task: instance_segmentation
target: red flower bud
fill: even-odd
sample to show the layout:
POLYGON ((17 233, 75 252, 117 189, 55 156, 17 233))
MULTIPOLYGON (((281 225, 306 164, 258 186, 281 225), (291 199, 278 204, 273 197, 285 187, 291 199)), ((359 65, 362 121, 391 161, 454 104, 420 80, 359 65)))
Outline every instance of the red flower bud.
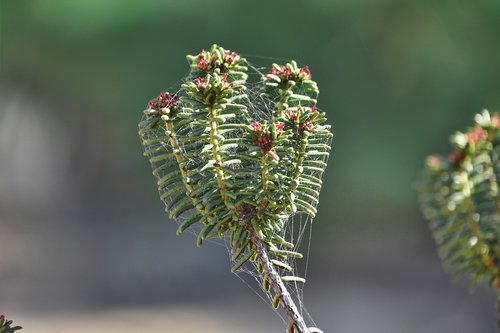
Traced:
POLYGON ((295 112, 295 111, 289 109, 289 110, 286 111, 286 113, 288 117, 291 122, 295 122, 297 118, 297 116, 295 112))
POLYGON ((233 87, 233 83, 229 83, 227 82, 228 74, 229 73, 224 73, 223 78, 223 85, 222 90, 226 90, 231 88, 233 87))
POLYGON ((465 158, 465 154, 463 150, 459 149, 457 149, 449 155, 448 159, 451 164, 455 165, 459 165, 464 159, 465 158))
POLYGON ((304 79, 310 79, 311 77, 311 72, 309 68, 307 67, 305 67, 300 69, 298 74, 299 78, 304 79))
POLYGON ((256 121, 251 124, 252 129, 257 133, 261 133, 260 132, 262 128, 262 124, 260 122, 256 121))
POLYGON ((441 165, 441 159, 440 157, 435 155, 432 155, 427 158, 426 163, 429 168, 435 170, 439 170, 441 165))
POLYGON ((208 79, 206 78, 197 78, 195 81, 195 85, 199 92, 202 93, 203 93, 206 88, 208 84, 208 79))
POLYGON ((174 95, 172 96, 167 92, 161 92, 160 96, 150 101, 149 100, 148 106, 152 109, 158 111, 161 109, 166 107, 171 109, 177 107, 179 102, 178 97, 174 95))
POLYGON ((491 126, 495 128, 499 128, 500 126, 500 116, 497 114, 493 114, 491 117, 491 126))
POLYGON ((231 52, 227 50, 225 50, 224 54, 224 62, 229 65, 231 65, 238 61, 240 59, 239 55, 235 52, 231 52))
POLYGON ((301 132, 307 131, 308 132, 313 132, 315 129, 315 125, 309 120, 305 120, 301 122, 300 127, 301 132))
POLYGON ((202 71, 206 70, 209 65, 209 61, 206 58, 206 52, 207 51, 203 50, 198 54, 198 68, 201 72, 202 71))
POLYGON ((255 144, 263 149, 266 153, 270 151, 272 148, 272 143, 269 137, 268 136, 263 134, 255 142, 255 144))
POLYGON ((477 144, 479 143, 486 138, 486 134, 482 127, 477 127, 475 128, 466 134, 466 139, 468 144, 473 143, 477 144))
POLYGON ((285 124, 284 123, 278 123, 275 125, 276 129, 277 136, 283 135, 282 134, 284 130, 285 126, 285 124))
POLYGON ((284 67, 280 70, 277 69, 273 67, 269 73, 277 76, 283 81, 293 80, 293 74, 290 68, 288 67, 284 67))

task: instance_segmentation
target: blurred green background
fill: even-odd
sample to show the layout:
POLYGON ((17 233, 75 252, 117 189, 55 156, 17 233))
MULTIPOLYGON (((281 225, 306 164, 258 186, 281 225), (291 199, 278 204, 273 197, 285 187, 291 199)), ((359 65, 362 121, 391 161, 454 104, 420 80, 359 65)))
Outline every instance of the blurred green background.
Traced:
POLYGON ((199 332, 198 325, 205 325, 208 332, 249 332, 283 330, 276 316, 230 273, 225 251, 209 245, 196 249, 193 237, 174 237, 175 225, 166 219, 137 136, 137 125, 147 101, 182 78, 188 70, 185 54, 194 54, 214 43, 236 51, 259 65, 268 66, 277 59, 294 59, 309 66, 320 88, 319 106, 328 114, 335 136, 318 215, 314 223, 308 282, 305 292, 306 305, 324 332, 492 332, 495 316, 493 295, 483 287, 470 297, 464 280, 455 281, 443 270, 425 222, 419 214, 414 187, 426 154, 448 151, 448 135, 469 125, 474 114, 485 108, 495 111, 500 104, 500 1, 361 0, 256 1, 202 0, 167 1, 67 0, 0 0, 0 309, 32 332, 55 332, 55 321, 67 324, 60 331, 80 332, 78 326, 90 317, 102 324, 95 332, 112 332, 124 318, 141 320, 145 332, 199 332))

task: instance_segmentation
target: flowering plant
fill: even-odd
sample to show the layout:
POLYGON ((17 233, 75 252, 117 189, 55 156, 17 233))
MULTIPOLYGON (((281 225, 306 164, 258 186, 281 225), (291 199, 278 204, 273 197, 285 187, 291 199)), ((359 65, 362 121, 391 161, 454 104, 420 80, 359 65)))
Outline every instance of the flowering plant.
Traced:
POLYGON ((497 113, 490 114, 488 110, 476 115, 474 126, 465 132, 458 132, 451 136, 453 152, 446 157, 434 155, 428 157, 420 188, 420 198, 423 214, 428 219, 443 258, 460 273, 468 275, 474 285, 485 279, 498 292, 500 306, 500 195, 499 191, 500 177, 500 117, 497 113))
POLYGON ((287 240, 287 231, 294 215, 303 214, 311 218, 315 216, 332 135, 324 113, 316 107, 318 89, 307 66, 299 69, 294 61, 282 66, 274 64, 268 73, 258 73, 262 79, 256 84, 248 83, 248 68, 246 60, 236 53, 215 45, 208 51, 203 50, 197 55, 187 57, 191 70, 178 92, 171 94, 165 92, 149 103, 143 119, 139 124, 139 133, 145 153, 152 165, 160 194, 172 219, 179 221, 178 235, 188 229, 197 230, 197 245, 208 239, 217 238, 225 240, 230 250, 233 272, 238 272, 247 267, 252 267, 265 293, 277 309, 281 303, 289 322, 289 332, 308 333, 321 331, 307 326, 286 285, 302 283, 306 280, 294 274, 294 259, 303 257, 295 249, 297 245, 287 240))

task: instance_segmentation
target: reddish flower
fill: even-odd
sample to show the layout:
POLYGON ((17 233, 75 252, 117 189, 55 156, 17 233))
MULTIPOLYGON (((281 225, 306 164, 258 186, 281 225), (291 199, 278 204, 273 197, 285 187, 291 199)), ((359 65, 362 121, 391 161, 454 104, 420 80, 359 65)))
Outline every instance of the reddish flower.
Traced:
POLYGON ((291 122, 295 122, 297 118, 296 112, 292 110, 288 109, 286 112, 286 113, 288 117, 291 122))
POLYGON ((206 52, 207 51, 203 50, 198 54, 198 68, 201 72, 202 71, 206 70, 209 65, 209 61, 206 58, 206 52))
POLYGON ((305 120, 301 122, 300 127, 301 132, 307 131, 308 132, 313 132, 315 128, 315 125, 309 120, 305 120))
POLYGON ((440 157, 435 155, 432 155, 428 157, 426 161, 427 166, 431 169, 436 170, 440 169, 441 163, 441 159, 440 157))
POLYGON ((233 87, 233 83, 229 83, 227 82, 228 74, 229 73, 224 73, 223 78, 223 85, 222 89, 225 90, 229 89, 233 87))
POLYGON ((231 65, 238 61, 240 59, 239 55, 235 52, 231 52, 227 50, 225 50, 224 55, 224 61, 226 64, 231 65))
POLYGON ((276 69, 277 68, 272 67, 269 73, 270 74, 278 76, 280 76, 281 71, 276 69))
POLYGON ((260 122, 256 121, 251 124, 252 129, 257 133, 261 133, 260 132, 262 128, 262 124, 260 122))
POLYGON ((255 142, 256 145, 260 147, 266 152, 270 151, 272 148, 272 143, 270 139, 267 135, 261 135, 255 142))
POLYGON ((467 143, 472 143, 472 142, 476 144, 480 143, 482 140, 486 138, 486 134, 484 130, 481 127, 477 127, 475 128, 466 134, 467 143))
POLYGON ((451 164, 456 165, 460 164, 464 159, 465 158, 465 154, 463 150, 459 149, 458 149, 449 155, 448 159, 451 164))
POLYGON ((307 67, 303 67, 305 68, 301 68, 298 73, 299 78, 304 79, 310 79, 311 77, 311 72, 309 68, 307 67))
POLYGON ((312 113, 316 113, 317 112, 317 108, 318 107, 314 106, 312 107, 310 112, 312 113))
POLYGON ((282 134, 284 130, 285 126, 285 124, 284 123, 278 123, 275 125, 276 129, 277 136, 283 135, 282 134))
POLYGON ((197 78, 195 81, 196 88, 197 88, 200 93, 203 93, 206 88, 208 84, 208 79, 206 78, 197 78))
POLYGON ((289 80, 293 80, 293 73, 289 67, 284 67, 280 70, 277 69, 273 67, 269 73, 277 76, 282 80, 288 81, 289 80))
POLYGON ((298 72, 294 72, 287 66, 280 68, 279 70, 274 67, 271 69, 269 74, 271 74, 279 77, 282 81, 286 81, 300 79, 310 79, 311 77, 311 73, 308 67, 305 67, 298 70, 298 72))
POLYGON ((499 128, 500 126, 500 116, 497 114, 493 114, 491 117, 491 126, 495 128, 499 128))
POLYGON ((177 107, 178 103, 178 97, 174 95, 172 96, 167 92, 161 92, 160 96, 149 102, 148 105, 151 109, 158 111, 165 107, 169 108, 173 108, 177 107))

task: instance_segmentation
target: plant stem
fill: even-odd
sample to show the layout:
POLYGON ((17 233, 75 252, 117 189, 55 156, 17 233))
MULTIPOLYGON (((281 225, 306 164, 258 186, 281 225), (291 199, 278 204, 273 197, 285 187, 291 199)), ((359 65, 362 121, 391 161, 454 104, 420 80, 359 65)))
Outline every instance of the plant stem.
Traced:
MULTIPOLYGON (((166 134, 169 138, 170 143, 180 171, 183 179, 183 182, 188 192, 191 193, 193 189, 191 184, 185 181, 189 178, 186 170, 183 166, 184 165, 183 158, 180 152, 180 146, 178 141, 175 135, 175 130, 173 125, 171 121, 165 121, 165 126, 167 130, 166 134)), ((196 208, 197 202, 193 197, 193 204, 196 208)))
POLYGON ((265 245, 254 233, 252 236, 252 242, 254 243, 258 258, 263 266, 264 272, 270 281, 270 284, 282 304, 289 321, 289 324, 294 326, 298 331, 298 333, 311 333, 305 322, 286 287, 269 258, 265 245))

